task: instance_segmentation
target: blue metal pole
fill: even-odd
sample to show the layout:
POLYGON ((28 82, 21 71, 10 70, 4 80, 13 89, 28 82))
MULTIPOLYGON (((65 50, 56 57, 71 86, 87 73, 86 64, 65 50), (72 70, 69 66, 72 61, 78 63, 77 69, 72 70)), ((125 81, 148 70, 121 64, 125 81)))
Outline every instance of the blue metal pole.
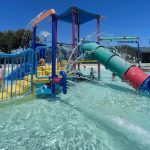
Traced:
POLYGON ((31 51, 31 59, 32 57, 31 62, 31 89, 30 89, 32 92, 33 94, 33 79, 34 69, 33 71, 34 63, 34 51, 31 51))
MULTIPOLYGON (((12 96, 13 83, 13 73, 11 75, 11 95, 10 93, 11 99, 12 99, 13 94, 12 96)), ((14 58, 13 56, 11 62, 12 60, 11 64, 12 62, 11 67, 11 72, 13 72, 14 63, 14 58)))
POLYGON ((57 30, 58 26, 57 27, 58 23, 58 17, 56 17, 55 20, 55 31, 56 29, 55 34, 55 39, 56 41, 55 41, 57 45, 57 30))
MULTIPOLYGON (((8 56, 8 76, 10 72, 10 70, 9 72, 10 68, 10 58, 8 56)), ((9 95, 8 94, 8 79, 7 82, 7 97, 6 95, 7 99, 9 95)))
POLYGON ((36 32, 37 26, 34 26, 32 32, 32 47, 35 51, 36 45, 36 32))
POLYGON ((6 58, 4 58, 4 72, 3 76, 4 80, 3 78, 2 91, 2 100, 4 98, 3 95, 3 94, 5 87, 5 80, 6 68, 6 58))
MULTIPOLYGON (((36 32, 37 26, 34 26, 32 32, 32 47, 35 52, 36 44, 36 32)), ((36 65, 35 61, 35 57, 34 56, 34 61, 33 70, 35 73, 35 65, 36 65)))
MULTIPOLYGON (((56 38, 55 35, 56 37, 55 31, 56 33, 56 27, 55 23, 56 15, 52 15, 52 80, 53 82, 54 77, 55 79, 56 73, 56 38)), ((55 97, 56 90, 55 85, 55 83, 52 82, 52 92, 52 96, 55 97)))

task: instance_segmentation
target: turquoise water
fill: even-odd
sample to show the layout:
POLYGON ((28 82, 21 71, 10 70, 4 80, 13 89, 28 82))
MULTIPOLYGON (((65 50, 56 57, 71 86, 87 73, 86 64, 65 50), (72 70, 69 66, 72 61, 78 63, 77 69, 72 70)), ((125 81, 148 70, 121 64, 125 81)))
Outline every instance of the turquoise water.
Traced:
POLYGON ((113 83, 111 80, 111 73, 103 69, 102 74, 102 82, 95 84, 88 82, 77 83, 73 86, 70 86, 67 95, 60 94, 57 101, 48 102, 48 99, 41 99, 35 100, 19 105, 14 105, 6 108, 0 109, 0 149, 19 150, 26 150, 24 149, 33 150, 41 149, 56 150, 150 150, 150 102, 149 97, 140 95, 125 83, 122 83, 118 78, 113 83))

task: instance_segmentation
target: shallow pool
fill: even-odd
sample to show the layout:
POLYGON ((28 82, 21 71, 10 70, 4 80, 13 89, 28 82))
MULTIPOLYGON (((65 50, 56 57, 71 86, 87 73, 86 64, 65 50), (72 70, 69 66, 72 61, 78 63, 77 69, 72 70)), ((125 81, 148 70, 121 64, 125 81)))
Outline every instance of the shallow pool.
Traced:
POLYGON ((60 94, 56 101, 49 102, 47 99, 39 99, 18 105, 12 105, 6 108, 0 109, 0 149, 19 150, 35 150, 39 149, 46 150, 44 149, 53 150, 98 150, 150 150, 150 97, 140 95, 125 83, 121 82, 117 77, 116 81, 111 82, 111 73, 108 71, 103 69, 102 74, 102 82, 95 84, 88 82, 81 82, 69 87, 67 95, 60 94))

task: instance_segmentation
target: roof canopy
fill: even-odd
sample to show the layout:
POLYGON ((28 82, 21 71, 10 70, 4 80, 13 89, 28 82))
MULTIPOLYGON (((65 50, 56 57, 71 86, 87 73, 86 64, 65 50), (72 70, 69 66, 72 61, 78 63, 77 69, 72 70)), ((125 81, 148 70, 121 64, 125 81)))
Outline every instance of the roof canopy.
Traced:
POLYGON ((65 22, 72 23, 72 14, 73 12, 76 13, 77 17, 75 17, 75 24, 80 24, 80 25, 85 23, 94 19, 98 19, 96 18, 100 17, 100 15, 88 12, 77 7, 73 6, 71 7, 58 16, 58 19, 63 21, 65 22))

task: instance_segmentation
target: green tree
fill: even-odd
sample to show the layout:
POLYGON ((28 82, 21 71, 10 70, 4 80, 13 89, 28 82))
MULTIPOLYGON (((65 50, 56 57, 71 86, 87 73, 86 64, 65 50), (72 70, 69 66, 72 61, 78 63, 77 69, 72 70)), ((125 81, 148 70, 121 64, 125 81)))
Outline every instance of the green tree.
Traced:
POLYGON ((32 32, 28 30, 20 29, 16 31, 10 31, 12 30, 1 32, 0 33, 0 50, 4 51, 2 52, 10 53, 12 49, 16 49, 20 47, 27 47, 32 36, 32 32))

